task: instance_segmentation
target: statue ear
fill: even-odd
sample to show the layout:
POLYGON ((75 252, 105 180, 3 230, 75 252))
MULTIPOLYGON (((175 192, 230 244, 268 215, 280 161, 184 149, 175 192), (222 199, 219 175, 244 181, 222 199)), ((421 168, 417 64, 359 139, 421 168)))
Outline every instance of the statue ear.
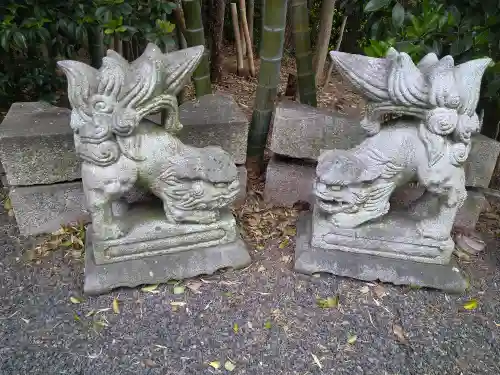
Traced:
POLYGON ((82 110, 86 113, 90 97, 97 91, 97 77, 98 71, 92 67, 81 62, 70 60, 57 61, 57 64, 66 75, 68 82, 68 95, 71 106, 75 109, 82 110))
POLYGON ((479 100, 481 83, 485 70, 489 67, 493 60, 489 58, 481 58, 466 62, 455 67, 454 74, 455 80, 458 88, 460 99, 460 103, 458 109, 459 113, 465 113, 471 116, 475 113, 477 105, 479 100))

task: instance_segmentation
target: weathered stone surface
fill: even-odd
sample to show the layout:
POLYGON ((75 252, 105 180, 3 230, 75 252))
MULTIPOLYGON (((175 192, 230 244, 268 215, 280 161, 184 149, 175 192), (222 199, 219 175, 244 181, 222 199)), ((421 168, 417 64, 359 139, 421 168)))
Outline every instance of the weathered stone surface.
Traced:
POLYGON ((41 102, 27 102, 23 103, 14 103, 0 126, 0 158, 6 173, 7 180, 10 185, 33 185, 72 181, 80 178, 80 162, 75 153, 73 137, 73 132, 69 126, 70 110, 63 108, 55 107, 49 104, 41 102))
POLYGON ((120 217, 115 218, 115 222, 126 231, 125 235, 116 239, 96 239, 95 233, 91 233, 93 246, 94 259, 96 264, 105 264, 170 253, 185 251, 204 247, 217 246, 232 242, 239 238, 237 234, 236 222, 228 208, 224 211, 216 222, 206 224, 190 223, 172 223, 167 221, 160 201, 153 201, 134 206, 120 217))
MULTIPOLYGON (((85 199, 82 187, 81 181, 73 181, 75 182, 23 187, 12 187, 10 193, 11 201, 15 215, 21 234, 26 235, 33 235, 52 232, 60 228, 60 225, 82 220, 86 222, 90 221, 89 215, 85 207, 85 199)), ((156 199, 155 197, 134 188, 125 194, 124 199, 129 203, 134 203, 148 201, 156 199)), ((240 192, 234 204, 236 207, 244 201, 246 193, 247 173, 245 166, 238 166, 238 173, 240 177, 240 192)), ((6 181, 1 181, 5 184, 6 181)))
POLYGON ((471 186, 488 188, 495 168, 497 163, 500 152, 500 143, 492 139, 481 134, 478 134, 472 137, 470 154, 464 165, 466 176, 466 186, 471 186))
MULTIPOLYGON (((179 118, 183 128, 176 136, 184 143, 198 147, 203 147, 211 145, 219 146, 232 155, 236 164, 244 164, 246 160, 247 141, 249 125, 248 119, 231 96, 219 93, 204 96, 191 101, 186 102, 179 106, 179 118)), ((161 114, 156 114, 147 118, 157 123, 161 123, 161 114)))
POLYGON ((149 284, 162 283, 172 279, 180 280, 199 275, 210 274, 222 268, 242 268, 248 265, 251 260, 245 244, 241 239, 226 244, 150 256, 101 265, 95 263, 90 227, 87 233, 85 258, 85 273, 84 292, 89 295, 104 293, 118 287, 133 287, 143 284, 149 284))
MULTIPOLYGON (((487 209, 489 205, 488 202, 483 193, 474 191, 467 191, 467 198, 463 205, 460 207, 455 218, 454 225, 463 228, 474 229, 478 220, 480 213, 487 209)), ((414 187, 407 186, 403 189, 399 189, 391 198, 391 207, 396 209, 409 208, 412 202, 414 202, 425 193, 425 188, 420 186, 414 187)), ((428 208, 437 207, 438 202, 437 199, 427 201, 428 208)))
POLYGON ((440 289, 450 292, 461 293, 467 289, 467 282, 454 264, 445 265, 424 263, 400 259, 393 259, 376 255, 356 253, 332 249, 325 249, 311 246, 312 221, 311 213, 301 215, 297 224, 297 237, 295 253, 295 270, 302 273, 309 274, 323 272, 345 277, 349 277, 361 280, 370 281, 378 280, 399 285, 408 285, 440 289))
POLYGON ((266 182, 264 190, 264 199, 267 201, 279 206, 291 207, 298 201, 313 203, 312 190, 312 185, 315 178, 315 167, 313 163, 303 162, 299 160, 292 160, 280 159, 275 156, 269 162, 266 174, 266 182))
POLYGON ((61 225, 79 221, 89 222, 89 215, 85 208, 84 197, 80 182, 71 182, 58 184, 11 188, 9 196, 19 229, 22 235, 34 235, 44 233, 50 233, 59 229, 61 225))
POLYGON ((425 217, 426 212, 419 211, 413 212, 406 210, 398 211, 392 210, 384 216, 373 221, 366 222, 354 228, 347 228, 339 227, 330 222, 325 214, 316 205, 313 214, 311 246, 320 248, 338 250, 349 252, 374 255, 388 258, 410 260, 417 262, 426 263, 446 264, 450 261, 452 252, 454 248, 454 244, 451 238, 440 240, 423 237, 418 231, 417 223, 425 217))
POLYGON ((282 101, 276 107, 273 118, 273 128, 269 147, 274 153, 295 158, 316 160, 322 149, 329 149, 333 148, 346 149, 356 146, 365 138, 365 133, 360 124, 360 120, 351 118, 325 109, 321 109, 291 101, 282 101))

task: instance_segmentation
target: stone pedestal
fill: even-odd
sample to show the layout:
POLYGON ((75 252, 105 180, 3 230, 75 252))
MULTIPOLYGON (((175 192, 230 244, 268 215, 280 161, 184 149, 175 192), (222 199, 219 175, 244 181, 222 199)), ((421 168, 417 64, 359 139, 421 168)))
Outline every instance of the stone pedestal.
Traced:
POLYGON ((234 220, 230 214, 217 224, 212 225, 212 229, 198 225, 178 225, 176 229, 177 233, 168 230, 171 225, 155 218, 143 211, 132 213, 136 217, 141 216, 145 221, 135 228, 126 236, 118 240, 108 241, 97 241, 93 240, 91 225, 87 231, 85 257, 85 271, 84 292, 89 295, 105 293, 119 287, 133 287, 143 284, 149 284, 166 282, 173 279, 178 280, 205 274, 211 274, 220 269, 227 268, 242 268, 248 265, 251 260, 245 244, 240 238, 234 225, 234 220))
MULTIPOLYGON (((315 232, 313 237, 313 227, 318 226, 314 222, 312 213, 304 213, 297 222, 297 237, 295 255, 295 270, 302 273, 309 274, 322 272, 369 281, 379 280, 397 285, 407 285, 434 288, 457 293, 465 291, 468 285, 458 268, 452 264, 442 264, 451 252, 450 244, 444 244, 445 248, 441 250, 436 248, 433 253, 443 256, 436 256, 432 262, 418 254, 419 249, 432 247, 419 240, 413 241, 406 239, 406 244, 398 243, 396 237, 388 238, 386 233, 378 235, 376 230, 369 239, 366 233, 364 238, 359 238, 353 233, 349 236, 332 235, 336 238, 330 238, 328 248, 321 246, 320 234, 315 232)), ((368 224, 362 231, 370 232, 372 224, 368 224)), ((381 223, 377 223, 373 228, 380 227, 381 223)), ((402 229, 395 229, 396 233, 402 229)), ((386 232, 390 231, 389 227, 386 232)))

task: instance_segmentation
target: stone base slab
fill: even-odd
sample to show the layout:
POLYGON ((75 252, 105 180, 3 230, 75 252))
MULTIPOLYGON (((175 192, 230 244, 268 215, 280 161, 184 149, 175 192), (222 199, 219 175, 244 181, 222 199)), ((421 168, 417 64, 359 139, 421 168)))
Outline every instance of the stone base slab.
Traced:
POLYGON ((407 285, 432 288, 459 293, 463 292, 467 289, 468 284, 457 267, 453 263, 445 265, 415 262, 410 260, 394 259, 375 255, 354 253, 340 250, 327 249, 311 246, 312 226, 312 216, 309 212, 300 216, 297 225, 297 237, 295 255, 295 270, 302 273, 309 274, 323 272, 345 277, 349 277, 366 281, 373 281, 378 280, 398 285, 407 285))
POLYGON ((367 222, 355 228, 339 228, 328 222, 316 209, 313 214, 311 246, 315 247, 356 253, 367 254, 396 259, 402 259, 417 262, 443 264, 449 264, 454 247, 454 243, 451 239, 440 241, 422 237, 417 231, 419 216, 405 212, 391 212, 381 218, 367 222))
POLYGON ((102 294, 119 287, 134 287, 144 284, 150 284, 163 283, 173 279, 180 280, 205 274, 211 274, 220 269, 227 268, 242 268, 248 265, 251 261, 246 245, 241 239, 222 245, 195 249, 174 253, 158 255, 101 265, 97 265, 95 261, 91 236, 91 227, 87 231, 85 258, 85 270, 84 293, 88 295, 102 294))
POLYGON ((211 224, 171 223, 166 220, 162 204, 158 201, 135 204, 126 212, 122 213, 123 217, 115 218, 117 224, 126 231, 126 235, 120 238, 111 240, 100 240, 92 239, 94 259, 97 264, 105 264, 135 259, 162 254, 179 252, 201 247, 217 246, 232 242, 238 238, 235 219, 228 210, 221 214, 220 220, 211 224))

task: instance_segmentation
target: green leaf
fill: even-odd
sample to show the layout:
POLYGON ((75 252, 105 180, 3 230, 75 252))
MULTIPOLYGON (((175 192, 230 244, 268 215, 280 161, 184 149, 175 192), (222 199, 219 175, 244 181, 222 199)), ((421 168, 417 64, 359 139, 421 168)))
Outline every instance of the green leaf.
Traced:
POLYGON ((325 299, 319 298, 317 298, 316 302, 318 307, 323 308, 330 308, 337 307, 339 302, 339 297, 338 295, 334 297, 329 297, 325 299))
POLYGON ((405 11, 403 6, 398 2, 397 1, 392 10, 392 24, 393 24, 395 28, 400 28, 403 24, 405 15, 405 11))
POLYGON ((224 367, 227 371, 233 371, 236 367, 232 362, 228 360, 228 361, 225 362, 224 367))
POLYGON ((387 6, 390 2, 390 0, 371 0, 365 5, 364 10, 366 12, 374 12, 383 8, 387 6))
POLYGON ((83 301, 79 298, 72 296, 70 298, 71 303, 76 304, 78 304, 82 302, 83 301))
POLYGON ((185 290, 185 287, 183 286, 176 286, 175 288, 174 286, 173 293, 177 295, 182 294, 184 294, 185 290))
POLYGON ((121 33, 127 31, 127 28, 125 26, 121 26, 117 28, 116 31, 121 32, 121 33))
POLYGON ((457 7, 453 5, 448 8, 448 11, 450 15, 449 24, 452 25, 457 25, 460 23, 461 17, 460 11, 459 11, 457 7))
POLYGON ((149 285, 142 288, 141 287, 141 291, 146 292, 152 293, 153 292, 157 292, 156 289, 158 288, 159 284, 152 284, 154 285, 149 285))
POLYGON ((478 301, 476 299, 472 299, 468 301, 463 305, 464 309, 469 310, 473 310, 477 308, 478 306, 478 301))
POLYGON ((114 32, 114 30, 110 28, 106 28, 104 31, 105 34, 108 35, 113 34, 114 32))
POLYGON ((272 327, 272 325, 270 321, 266 321, 264 325, 264 328, 267 329, 271 329, 272 327))
POLYGON ((120 313, 119 302, 117 298, 114 298, 112 303, 112 307, 115 314, 119 314, 120 313))
POLYGON ((349 335, 347 341, 347 343, 351 345, 354 344, 357 340, 357 335, 349 335))
POLYGON ((233 329, 234 333, 238 333, 239 329, 239 325, 236 323, 233 324, 233 329))
POLYGON ((219 369, 220 367, 220 362, 218 361, 213 361, 209 363, 209 367, 210 366, 215 369, 219 369))
POLYGON ((18 31, 15 31, 13 35, 13 39, 14 43, 18 48, 23 49, 27 49, 27 42, 26 38, 24 34, 18 31))

